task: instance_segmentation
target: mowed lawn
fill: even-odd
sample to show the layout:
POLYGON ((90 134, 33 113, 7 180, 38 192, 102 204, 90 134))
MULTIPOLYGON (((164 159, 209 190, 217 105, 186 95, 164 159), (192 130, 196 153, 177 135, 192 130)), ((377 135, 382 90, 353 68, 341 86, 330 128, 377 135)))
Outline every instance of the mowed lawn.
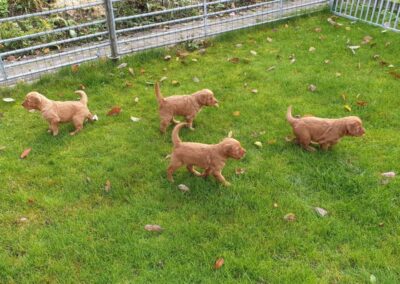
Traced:
POLYGON ((398 177, 384 181, 380 173, 391 171, 399 172, 400 144, 400 81, 396 76, 400 71, 400 35, 382 29, 343 19, 335 19, 344 26, 334 27, 326 19, 332 15, 324 13, 231 33, 206 42, 206 53, 197 50, 176 61, 176 51, 184 48, 162 49, 123 58, 117 63, 101 62, 80 66, 79 70, 64 69, 58 74, 47 76, 37 83, 0 90, 2 97, 15 97, 16 103, 0 102, 0 146, 4 146, 0 153, 0 283, 322 283, 398 283, 400 276, 400 194, 398 177), (187 94, 205 87, 213 90, 220 103, 220 108, 204 108, 195 121, 195 131, 182 129, 182 140, 216 144, 231 131, 248 151, 243 161, 229 160, 222 174, 233 184, 226 189, 211 178, 206 180, 192 176, 183 168, 176 172, 174 185, 166 180, 167 156, 171 151, 171 127, 166 135, 160 135, 156 100, 151 83, 167 76, 160 87, 164 95, 187 94), (337 117, 356 115, 362 118, 367 132, 363 138, 345 138, 329 152, 308 153, 284 139, 292 132, 284 117, 288 105, 293 105, 294 114, 310 114, 322 117, 337 117), (30 113, 20 106, 27 91, 36 90, 55 100, 76 100, 74 92, 82 83, 89 97, 89 109, 100 118, 98 122, 86 124, 83 131, 74 137, 67 135, 73 128, 68 124, 61 127, 59 136, 53 137, 46 132, 47 124, 38 112, 30 113), (144 231, 145 224, 158 224, 164 229, 161 233, 144 231), (122 112, 116 116, 105 116, 113 106, 121 106, 122 112), (313 207, 322 207, 329 212, 325 218, 316 214, 313 207), (217 258, 224 258, 225 264, 216 271, 213 267, 217 258), (19 159, 21 152, 30 146, 32 150, 27 158, 19 159), (287 213, 295 213, 296 221, 290 222, 283 220, 287 213), (187 185, 191 190, 184 194, 177 187, 178 183, 187 185), (314 93, 308 90, 310 83, 318 87, 314 93), (373 38, 366 44, 361 43, 366 35, 373 38), (244 174, 236 175, 236 168, 246 169, 244 174), (139 122, 132 122, 130 116, 142 118, 139 122), (111 185, 109 192, 104 189, 108 179, 111 185), (255 141, 263 142, 262 149, 254 145, 255 141), (128 67, 117 69, 120 63, 127 63, 128 67), (166 55, 172 55, 170 62, 163 59, 166 55), (352 52, 348 46, 361 46, 352 52))

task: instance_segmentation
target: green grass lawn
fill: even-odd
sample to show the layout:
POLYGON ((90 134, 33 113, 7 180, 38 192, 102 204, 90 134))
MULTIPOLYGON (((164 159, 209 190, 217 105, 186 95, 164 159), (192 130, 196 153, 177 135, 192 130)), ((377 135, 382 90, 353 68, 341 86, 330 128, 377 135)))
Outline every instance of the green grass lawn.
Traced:
POLYGON ((398 283, 400 276, 400 210, 400 183, 397 178, 382 183, 381 172, 399 171, 400 143, 400 81, 388 72, 400 73, 400 35, 374 27, 338 18, 344 26, 337 28, 326 22, 330 14, 324 13, 227 34, 209 42, 205 55, 195 51, 182 60, 175 60, 176 49, 162 49, 122 58, 119 63, 101 62, 81 66, 74 74, 69 67, 57 74, 44 77, 37 83, 1 90, 1 97, 14 97, 15 103, 0 102, 0 146, 6 146, 0 153, 0 283, 234 283, 369 283, 371 276, 379 283, 398 283), (183 168, 175 173, 175 185, 166 180, 167 156, 171 151, 171 127, 165 137, 158 132, 159 120, 152 82, 166 76, 161 87, 164 95, 191 93, 202 88, 212 89, 220 102, 220 108, 204 108, 195 121, 195 132, 183 128, 181 135, 183 140, 215 144, 231 131, 247 150, 247 156, 241 161, 229 160, 222 174, 233 184, 227 189, 211 178, 206 180, 192 176, 183 168), (323 117, 361 116, 368 134, 361 138, 344 138, 332 151, 309 153, 284 140, 292 132, 284 117, 288 104, 293 104, 295 114, 311 114, 323 117), (46 132, 47 124, 38 113, 29 113, 20 106, 26 93, 34 89, 55 100, 78 99, 74 92, 81 84, 86 87, 90 110, 99 116, 99 121, 86 124, 83 131, 73 138, 67 134, 73 129, 69 124, 61 127, 59 136, 53 137, 46 132), (164 229, 162 233, 144 231, 145 224, 160 224, 164 229), (105 116, 109 109, 117 105, 123 108, 118 116, 105 116), (313 211, 316 206, 324 208, 330 213, 322 219, 313 211), (226 263, 218 270, 213 269, 214 262, 222 256, 226 263), (19 158, 20 152, 29 147, 33 149, 25 160, 19 158), (181 193, 176 186, 182 183, 191 188, 189 193, 181 193), (282 217, 293 212, 298 219, 288 223, 282 217), (360 44, 367 34, 374 39, 368 44, 360 44), (235 168, 245 168, 245 174, 235 175, 235 168), (108 179, 112 184, 108 193, 103 187, 108 179), (124 61, 129 66, 120 70, 115 67, 124 61), (314 93, 307 90, 310 83, 318 87, 314 93), (360 45, 353 55, 348 46, 360 45), (241 59, 236 65, 227 60, 235 57, 241 59), (166 54, 173 55, 172 61, 163 61, 166 54), (143 118, 138 122, 131 122, 130 116, 143 118), (261 141, 264 147, 256 148, 254 141, 261 141), (367 102, 368 106, 358 106, 357 101, 367 102), (128 72, 128 67, 134 68, 135 77, 128 72), (173 86, 172 80, 180 81, 180 86, 173 86), (343 105, 349 105, 353 111, 348 112, 343 105), (297 60, 291 65, 292 53, 297 60))

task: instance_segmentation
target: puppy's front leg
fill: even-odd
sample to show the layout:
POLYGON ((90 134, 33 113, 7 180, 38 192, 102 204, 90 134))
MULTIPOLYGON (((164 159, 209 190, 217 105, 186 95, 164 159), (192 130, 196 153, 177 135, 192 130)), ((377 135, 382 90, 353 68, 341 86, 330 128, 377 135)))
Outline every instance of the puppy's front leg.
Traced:
POLYGON ((225 186, 230 186, 231 184, 227 181, 226 180, 222 175, 221 171, 215 171, 213 174, 215 178, 225 186))
POLYGON ((52 136, 57 136, 59 131, 58 128, 58 122, 60 121, 56 120, 52 120, 50 123, 49 130, 50 128, 50 132, 54 135, 52 136))
POLYGON ((188 126, 190 130, 194 130, 193 125, 194 116, 188 116, 187 115, 186 120, 188 124, 188 126))

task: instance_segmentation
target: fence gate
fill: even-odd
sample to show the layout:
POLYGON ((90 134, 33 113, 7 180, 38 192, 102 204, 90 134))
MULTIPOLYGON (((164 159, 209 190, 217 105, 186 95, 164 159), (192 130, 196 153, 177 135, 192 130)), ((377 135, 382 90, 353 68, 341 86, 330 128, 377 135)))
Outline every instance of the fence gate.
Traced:
POLYGON ((373 25, 380 26, 393 31, 400 32, 400 0, 333 0, 331 5, 331 9, 333 13, 350 19, 359 20, 366 22, 373 25))

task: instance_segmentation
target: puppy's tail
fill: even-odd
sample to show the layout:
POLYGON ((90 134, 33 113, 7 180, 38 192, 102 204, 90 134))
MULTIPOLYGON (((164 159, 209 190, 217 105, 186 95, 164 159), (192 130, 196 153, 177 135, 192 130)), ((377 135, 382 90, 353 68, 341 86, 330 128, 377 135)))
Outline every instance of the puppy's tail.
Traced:
POLYGON ((88 98, 85 92, 81 90, 76 91, 74 92, 80 96, 80 102, 86 106, 87 106, 88 98))
POLYGON ((292 124, 296 121, 298 120, 292 116, 292 106, 289 106, 287 112, 286 116, 287 120, 290 124, 292 124))
POLYGON ((172 134, 172 140, 174 147, 180 146, 179 145, 182 141, 179 136, 179 132, 182 127, 187 126, 187 123, 178 123, 174 128, 172 134))
POLYGON ((164 101, 164 98, 161 93, 160 88, 159 82, 156 82, 155 85, 155 93, 157 100, 160 106, 164 101))

